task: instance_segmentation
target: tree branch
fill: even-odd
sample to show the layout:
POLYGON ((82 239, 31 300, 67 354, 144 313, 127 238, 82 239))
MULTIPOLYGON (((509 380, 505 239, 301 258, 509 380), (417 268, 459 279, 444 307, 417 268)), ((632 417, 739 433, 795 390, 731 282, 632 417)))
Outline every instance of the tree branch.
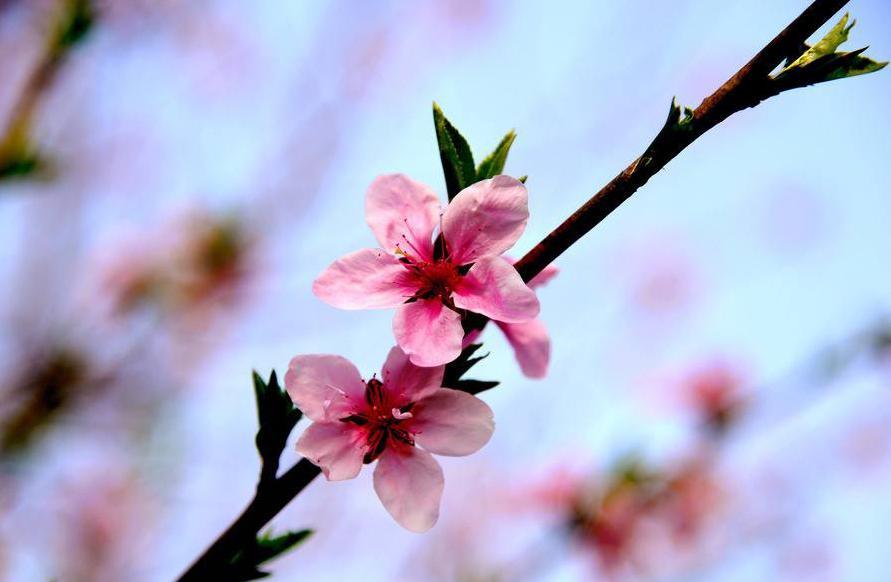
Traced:
MULTIPOLYGON (((677 125, 671 118, 642 155, 612 180, 517 262, 515 266, 525 281, 530 280, 619 206, 676 156, 699 137, 734 113, 754 106, 779 92, 771 84, 770 74, 791 54, 800 53, 805 41, 849 0, 816 0, 733 76, 700 104, 683 122, 683 131, 676 131, 677 125)), ((256 536, 258 532, 320 473, 319 468, 303 458, 287 472, 264 487, 259 487, 253 500, 236 520, 184 574, 180 580, 201 580, 224 572, 235 553, 256 536)), ((468 330, 484 326, 487 319, 479 317, 464 325, 468 330)), ((676 107, 672 106, 672 114, 676 116, 676 107)))
POLYGON ((224 579, 231 559, 239 550, 256 537, 260 530, 312 481, 321 473, 319 468, 306 459, 301 459, 298 463, 274 481, 259 489, 252 500, 242 513, 218 539, 204 552, 180 578, 180 582, 224 579))
POLYGON ((517 262, 515 266, 525 281, 529 281, 555 259, 610 214, 683 150, 706 132, 734 113, 756 105, 770 96, 769 75, 789 55, 793 53, 815 32, 846 4, 849 0, 816 0, 736 73, 695 109, 688 130, 684 132, 661 132, 643 154, 612 180, 517 262))

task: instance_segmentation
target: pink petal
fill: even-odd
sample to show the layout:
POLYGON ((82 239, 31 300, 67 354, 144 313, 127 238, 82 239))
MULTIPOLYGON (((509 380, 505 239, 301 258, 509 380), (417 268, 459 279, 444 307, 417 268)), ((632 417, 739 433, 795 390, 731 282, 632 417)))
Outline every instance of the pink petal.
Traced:
POLYGON ((441 467, 429 453, 416 447, 406 447, 398 449, 388 448, 380 457, 374 472, 374 488, 383 505, 395 520, 403 527, 411 531, 419 533, 429 530, 438 520, 440 502, 444 486, 444 479, 441 467))
POLYGON ((524 374, 530 378, 543 378, 547 373, 550 351, 550 340, 546 329, 542 321, 536 318, 527 322, 511 324, 496 322, 502 330, 514 350, 516 358, 524 374))
POLYGON ((528 283, 529 287, 534 289, 544 285, 559 273, 559 269, 552 265, 548 265, 528 283))
POLYGON ((354 424, 337 422, 315 422, 306 429, 298 440, 297 445, 297 451, 302 455, 320 467, 327 479, 332 481, 350 479, 356 477, 361 469, 365 452, 362 437, 362 433, 354 424))
POLYGON ((488 442, 494 430, 493 413, 489 406, 478 398, 465 392, 445 388, 441 389, 416 404, 412 411, 414 418, 411 422, 410 429, 414 436, 416 443, 432 453, 450 456, 464 456, 475 452, 488 442))
POLYGON ((477 260, 462 280, 462 284, 453 291, 452 298, 456 306, 485 315, 493 320, 514 323, 527 321, 537 316, 540 308, 536 295, 523 281, 515 269, 503 257, 489 256, 477 260))
POLYGON ((362 249, 338 259, 319 275, 313 284, 313 294, 333 306, 343 309, 372 309, 396 307, 416 292, 416 288, 411 284, 410 274, 397 258, 379 249, 362 249))
POLYGON ((514 245, 524 231, 528 217, 528 197, 525 185, 509 176, 497 176, 491 179, 475 183, 457 194, 445 210, 442 219, 442 230, 452 262, 463 265, 488 255, 499 255, 514 245))
POLYGON ((382 247, 392 253, 397 246, 407 253, 414 255, 419 253, 422 260, 431 260, 433 252, 432 234, 439 221, 440 207, 438 196, 430 188, 402 174, 393 174, 377 177, 366 192, 366 220, 382 247))
POLYGON ((387 391, 395 405, 400 407, 411 402, 415 402, 436 391, 441 387, 444 370, 444 366, 428 367, 420 367, 412 363, 404 351, 397 346, 391 349, 382 370, 382 380, 387 391))
POLYGON ((364 401, 365 384, 355 366, 343 357, 334 355, 299 355, 291 360, 285 378, 285 386, 295 405, 310 419, 316 421, 336 421, 354 412, 364 401))
POLYGON ((399 307, 393 321, 393 330, 398 344, 409 357, 413 364, 424 367, 439 366, 452 361, 460 355, 463 331, 459 314, 443 305, 439 299, 413 301, 399 307))

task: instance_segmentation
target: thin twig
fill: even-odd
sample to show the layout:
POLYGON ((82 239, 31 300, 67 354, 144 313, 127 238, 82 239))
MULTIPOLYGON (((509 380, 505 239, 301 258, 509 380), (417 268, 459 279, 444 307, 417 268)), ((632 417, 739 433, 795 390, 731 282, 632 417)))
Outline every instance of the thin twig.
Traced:
POLYGON ((770 95, 764 93, 769 74, 848 2, 848 0, 816 0, 735 74, 695 109, 689 131, 681 133, 660 134, 641 156, 633 162, 518 261, 515 266, 525 281, 530 280, 618 207, 676 156, 699 137, 734 113, 756 105, 770 95))

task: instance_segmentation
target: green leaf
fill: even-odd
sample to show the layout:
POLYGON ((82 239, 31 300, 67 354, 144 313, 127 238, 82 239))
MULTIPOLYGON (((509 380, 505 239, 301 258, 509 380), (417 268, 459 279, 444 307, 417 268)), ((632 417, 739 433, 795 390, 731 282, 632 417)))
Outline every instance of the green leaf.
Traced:
POLYGON ((677 104, 676 98, 673 98, 670 108, 669 114, 663 129, 667 129, 671 131, 686 131, 692 128, 692 124, 694 117, 694 111, 689 107, 683 106, 683 117, 681 114, 682 107, 677 104))
POLYGON ((849 19, 849 14, 846 12, 839 22, 815 45, 807 50, 797 59, 790 64, 787 68, 806 66, 808 64, 820 58, 834 53, 839 46, 848 40, 849 33, 857 21, 852 21, 850 25, 846 25, 849 19))
POLYGON ((788 56, 787 61, 791 60, 782 70, 771 78, 774 91, 778 92, 823 82, 875 72, 885 67, 889 63, 875 61, 862 55, 866 47, 850 52, 837 52, 838 47, 848 40, 849 34, 856 21, 848 25, 849 16, 847 12, 842 18, 813 48, 805 44, 803 53, 793 60, 788 56))
POLYGON ((313 530, 306 529, 294 532, 289 532, 280 536, 272 536, 271 531, 262 534, 255 539, 253 544, 237 553, 230 562, 231 570, 230 574, 234 580, 243 581, 260 579, 270 576, 270 572, 260 570, 259 566, 293 549, 306 540, 313 534, 313 530))
POLYGON ((253 377, 259 427, 255 440, 256 446, 261 457, 262 465, 261 476, 259 486, 263 486, 276 478, 280 457, 289 436, 294 427, 302 416, 302 412, 294 406, 288 394, 279 385, 275 371, 271 371, 269 382, 264 381, 255 371, 253 377))
POLYGON ((466 140, 444 115, 439 106, 434 101, 433 106, 433 115, 442 166, 445 176, 448 197, 449 201, 459 192, 476 181, 476 170, 471 150, 466 140))
POLYGON ((516 137, 515 131, 511 130, 504 137, 492 153, 487 156, 479 165, 476 171, 476 180, 479 181, 491 178, 502 173, 508 156, 509 151, 516 137))

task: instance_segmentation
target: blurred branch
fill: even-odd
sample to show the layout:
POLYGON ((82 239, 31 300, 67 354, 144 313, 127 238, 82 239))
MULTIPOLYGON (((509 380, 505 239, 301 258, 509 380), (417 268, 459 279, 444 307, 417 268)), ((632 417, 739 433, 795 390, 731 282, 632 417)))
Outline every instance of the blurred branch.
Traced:
MULTIPOLYGON (((777 84, 786 69, 774 78, 769 74, 792 56, 810 50, 804 42, 843 6, 848 0, 816 0, 754 57, 695 110, 687 110, 684 118, 680 119, 680 109, 673 103, 667 123, 642 155, 603 188, 514 265, 527 283, 620 205, 677 155, 700 136, 734 113, 756 105, 767 98, 788 89, 840 77, 834 76, 815 80, 812 74, 807 81, 793 86, 784 80, 782 88, 777 84)), ((180 580, 216 579, 227 572, 235 556, 256 540, 259 531, 322 471, 308 460, 303 459, 281 476, 273 479, 266 474, 267 485, 259 487, 252 501, 235 521, 182 576, 180 580)), ((469 352, 451 368, 447 368, 447 374, 462 376, 455 366, 466 367, 471 356, 469 352)), ((443 122, 437 125, 438 135, 448 133, 453 146, 454 137, 443 122)), ((468 331, 482 328, 487 320, 481 318, 474 320, 468 331)), ((460 147, 454 146, 454 156, 460 159, 460 147)), ((470 174, 470 161, 460 160, 465 166, 470 174)), ((461 176, 456 174, 453 178, 457 185, 461 176)))
POLYGON ((44 164, 31 135, 37 108, 43 95, 52 84, 71 49, 85 38, 91 29, 95 16, 92 0, 63 0, 60 4, 55 22, 47 38, 42 58, 28 79, 12 110, 5 132, 0 138, 0 179, 30 175, 42 168, 44 164))

